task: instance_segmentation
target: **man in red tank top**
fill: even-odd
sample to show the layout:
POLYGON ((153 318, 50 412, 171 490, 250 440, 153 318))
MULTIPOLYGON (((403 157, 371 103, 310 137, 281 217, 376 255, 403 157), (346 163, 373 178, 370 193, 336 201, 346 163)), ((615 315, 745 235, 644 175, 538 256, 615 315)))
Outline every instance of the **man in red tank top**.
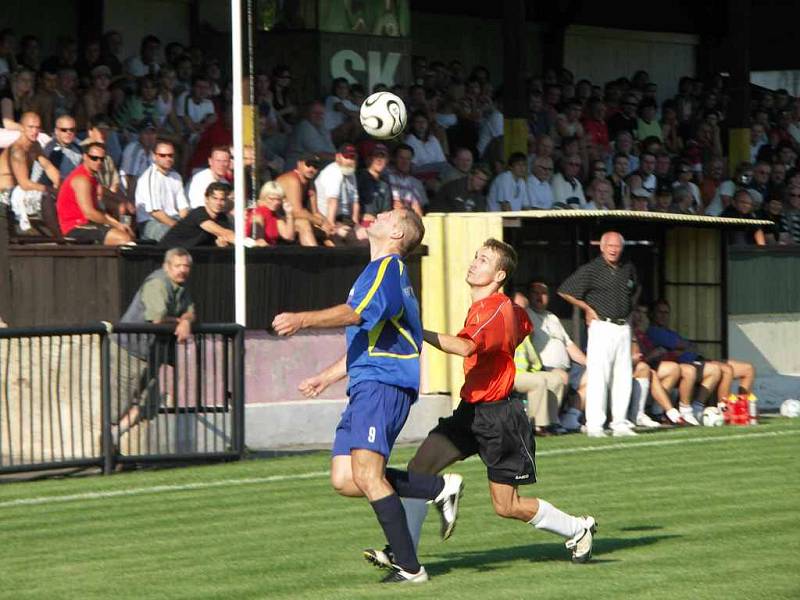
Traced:
MULTIPOLYGON (((524 310, 514 304, 501 290, 516 268, 517 254, 509 244, 490 238, 477 251, 466 276, 473 301, 462 329, 456 336, 424 330, 424 341, 444 352, 464 356, 465 382, 461 390, 461 401, 452 415, 441 420, 430 433, 408 465, 409 471, 434 474, 457 461, 477 453, 486 466, 491 498, 496 513, 502 517, 516 519, 566 538, 574 562, 585 562, 590 559, 596 523, 592 516, 576 517, 563 512, 544 500, 520 496, 517 486, 536 483, 535 451, 532 426, 520 400, 509 397, 515 378, 514 351, 533 328, 524 310)), ((403 500, 412 536, 417 543, 426 510, 425 505, 415 500, 403 500)), ((391 559, 391 549, 367 551, 367 559, 380 566, 391 559)))
POLYGON ((96 141, 82 147, 83 153, 83 163, 75 168, 62 183, 58 193, 56 205, 59 227, 64 236, 84 242, 116 246, 132 242, 135 236, 130 227, 121 223, 115 218, 99 209, 97 174, 102 165, 106 155, 105 145, 96 141))

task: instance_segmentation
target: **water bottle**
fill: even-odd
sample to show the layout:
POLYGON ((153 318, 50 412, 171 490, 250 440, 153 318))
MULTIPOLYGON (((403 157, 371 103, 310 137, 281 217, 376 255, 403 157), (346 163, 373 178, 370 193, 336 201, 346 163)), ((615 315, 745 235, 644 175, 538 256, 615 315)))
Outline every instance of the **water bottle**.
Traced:
POLYGON ((758 425, 758 416, 757 399, 755 395, 751 393, 747 396, 748 404, 749 425, 758 425))

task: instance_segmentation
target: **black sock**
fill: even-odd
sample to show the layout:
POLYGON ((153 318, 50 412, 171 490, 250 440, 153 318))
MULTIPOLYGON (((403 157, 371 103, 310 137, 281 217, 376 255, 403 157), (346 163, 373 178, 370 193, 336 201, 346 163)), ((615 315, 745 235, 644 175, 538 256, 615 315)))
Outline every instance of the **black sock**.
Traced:
POLYGON ((437 497, 444 487, 444 480, 442 476, 400 470, 389 468, 385 470, 386 479, 395 490, 400 497, 407 498, 415 498, 433 500, 437 497))
POLYGON ((384 532, 388 543, 391 547, 396 564, 409 573, 417 573, 421 569, 418 561, 411 536, 409 532, 404 509, 397 494, 392 494, 388 496, 372 502, 371 505, 384 532))

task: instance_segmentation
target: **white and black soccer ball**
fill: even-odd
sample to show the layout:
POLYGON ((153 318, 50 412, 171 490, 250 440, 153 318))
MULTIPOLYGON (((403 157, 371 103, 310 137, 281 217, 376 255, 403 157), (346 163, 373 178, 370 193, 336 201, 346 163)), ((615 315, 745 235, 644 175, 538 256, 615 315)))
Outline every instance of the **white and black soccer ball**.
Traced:
POLYGON ((780 410, 780 414, 785 417, 796 418, 800 416, 800 400, 791 398, 785 400, 781 405, 780 410))
POLYGON ((403 132, 407 123, 407 109, 401 98, 391 92, 381 91, 373 94, 366 98, 360 108, 360 122, 366 133, 375 138, 383 140, 393 139, 403 132))
POLYGON ((702 421, 703 425, 707 427, 716 427, 724 425, 724 418, 719 409, 714 406, 708 406, 703 410, 702 421))

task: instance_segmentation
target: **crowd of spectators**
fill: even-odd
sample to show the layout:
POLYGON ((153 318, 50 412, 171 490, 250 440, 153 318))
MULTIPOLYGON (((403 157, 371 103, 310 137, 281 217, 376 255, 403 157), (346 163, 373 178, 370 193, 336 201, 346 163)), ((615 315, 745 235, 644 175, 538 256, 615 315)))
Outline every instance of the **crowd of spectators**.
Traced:
MULTIPOLYGON (((434 61, 413 57, 411 80, 370 89, 335 78, 326 97, 297 99, 289 66, 279 65, 252 78, 258 121, 258 141, 241 158, 253 180, 272 185, 243 190, 249 207, 247 236, 251 245, 297 244, 334 246, 364 243, 367 228, 378 213, 401 205, 423 213, 552 209, 641 211, 767 219, 775 224, 769 229, 744 228, 732 234, 736 242, 762 244, 800 244, 800 102, 782 90, 754 94, 749 161, 726 174, 728 92, 720 75, 706 81, 683 76, 673 98, 659 98, 659 87, 644 70, 609 82, 578 80, 566 69, 528 80, 528 151, 503 156, 503 93, 484 66, 467 70, 460 61, 434 61), (358 108, 366 94, 387 88, 405 99, 410 119, 405 135, 384 144, 368 137, 359 126, 358 108)), ((56 206, 58 235, 84 242, 128 244, 145 241, 158 244, 181 220, 190 218, 208 235, 187 236, 205 243, 228 244, 232 192, 231 82, 224 79, 219 61, 198 49, 146 35, 136 55, 123 57, 121 33, 113 31, 79 46, 73 38, 60 39, 54 56, 42 57, 38 38, 0 31, 0 148, 0 201, 10 205, 21 231, 36 226, 27 219, 56 206), (227 203, 217 212, 210 198, 225 191, 227 203)))

